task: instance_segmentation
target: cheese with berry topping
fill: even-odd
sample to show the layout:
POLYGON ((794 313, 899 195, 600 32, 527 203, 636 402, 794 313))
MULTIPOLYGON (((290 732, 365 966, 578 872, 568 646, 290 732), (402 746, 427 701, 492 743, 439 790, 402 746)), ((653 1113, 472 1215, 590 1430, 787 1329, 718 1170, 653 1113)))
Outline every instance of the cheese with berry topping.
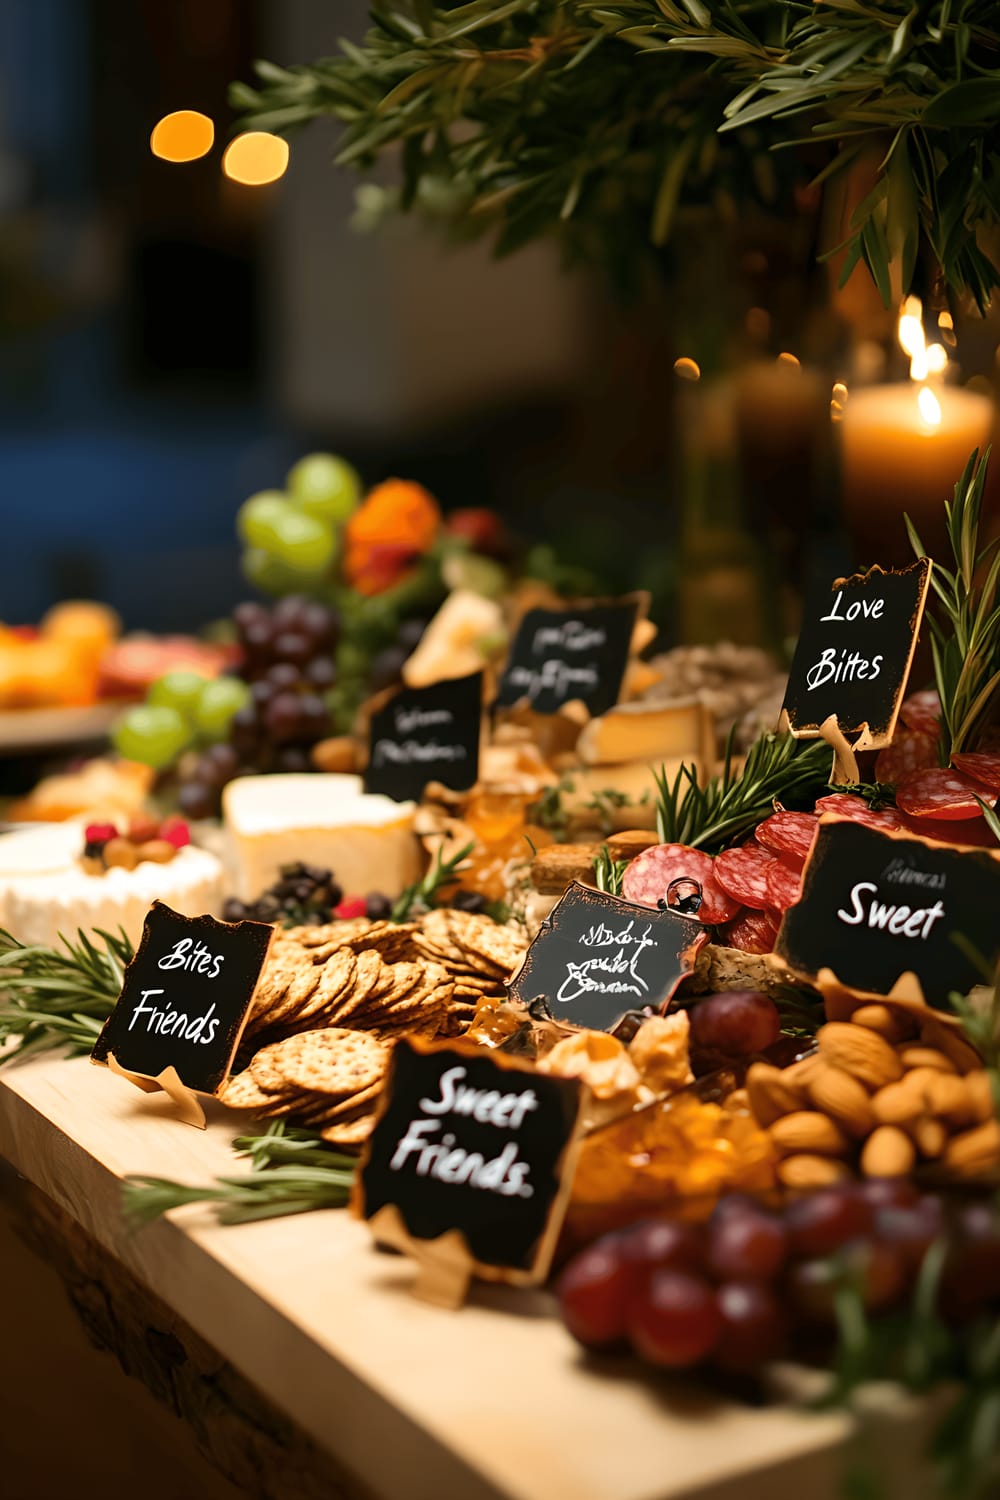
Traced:
POLYGON ((142 859, 134 868, 112 867, 95 874, 86 872, 81 858, 85 844, 85 825, 78 821, 25 827, 0 837, 0 926, 24 943, 54 945, 61 933, 74 941, 78 930, 104 929, 115 934, 121 926, 134 945, 138 943, 146 914, 154 900, 160 900, 185 916, 219 913, 223 894, 222 862, 207 851, 190 846, 181 848, 167 864, 142 859))
POLYGON ((414 833, 414 803, 396 802, 384 795, 364 793, 362 778, 346 774, 307 773, 239 777, 226 785, 221 803, 233 860, 233 881, 237 897, 252 901, 278 879, 282 866, 298 862, 329 868, 346 896, 361 896, 377 891, 393 899, 421 876, 421 848, 414 833))

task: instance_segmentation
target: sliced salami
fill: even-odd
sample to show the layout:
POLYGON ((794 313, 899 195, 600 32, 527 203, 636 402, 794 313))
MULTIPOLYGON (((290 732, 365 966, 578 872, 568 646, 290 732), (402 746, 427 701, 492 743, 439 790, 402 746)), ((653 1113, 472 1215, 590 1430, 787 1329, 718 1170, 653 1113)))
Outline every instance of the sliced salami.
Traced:
POLYGON ((772 952, 780 924, 780 916, 770 911, 744 910, 742 914, 721 930, 720 939, 724 945, 752 954, 763 954, 772 952))
POLYGON ((714 862, 714 872, 717 883, 729 896, 745 905, 761 911, 768 905, 766 874, 768 866, 775 861, 776 856, 754 844, 747 844, 742 847, 726 850, 717 855, 714 862))
POLYGON ((1000 755, 977 752, 959 753, 952 755, 952 764, 954 768, 991 792, 1000 793, 1000 755))
POLYGON ((813 813, 778 811, 762 822, 756 829, 756 838, 761 845, 783 858, 804 862, 810 851, 817 829, 817 819, 813 813))
POLYGON ((710 925, 729 921, 738 913, 741 903, 721 888, 715 878, 712 858, 702 851, 679 844, 664 844, 649 847, 630 862, 624 874, 622 890, 626 899, 655 908, 662 898, 673 904, 669 891, 673 882, 680 880, 695 881, 701 890, 701 905, 697 912, 698 920, 710 925))
POLYGON ((995 849, 999 846, 984 818, 946 821, 925 817, 908 817, 904 815, 903 826, 909 831, 937 842, 995 849))
POLYGON ((981 797, 991 805, 996 800, 994 795, 960 772, 945 768, 933 768, 910 773, 896 787, 896 800, 900 810, 914 818, 929 818, 948 821, 968 820, 980 817, 982 810, 976 797, 981 797))
POLYGON ((941 712, 939 695, 935 689, 927 689, 909 695, 903 702, 900 708, 900 717, 908 729, 919 731, 930 735, 936 739, 939 732, 941 712))
POLYGON ((780 912, 784 912, 801 898, 802 872, 795 864, 781 859, 777 859, 768 866, 765 876, 769 906, 780 912))
POLYGON ((817 814, 832 813, 864 824, 871 827, 889 830, 897 830, 905 827, 902 815, 894 808, 873 809, 864 799, 852 794, 844 793, 829 795, 819 799, 815 805, 817 814))
POLYGON ((875 762, 875 778, 880 782, 895 785, 911 772, 938 766, 937 735, 931 735, 922 731, 905 729, 897 733, 891 744, 879 752, 875 762))

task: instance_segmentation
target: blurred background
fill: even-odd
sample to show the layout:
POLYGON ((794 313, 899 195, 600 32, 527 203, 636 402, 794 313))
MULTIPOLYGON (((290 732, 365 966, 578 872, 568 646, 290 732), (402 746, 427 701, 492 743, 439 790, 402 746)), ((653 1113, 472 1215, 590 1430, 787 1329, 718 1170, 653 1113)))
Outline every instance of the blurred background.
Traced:
POLYGON ((509 261, 493 262, 485 246, 450 248, 419 224, 398 223, 376 236, 352 228, 357 179, 330 166, 337 132, 316 127, 293 138, 290 168, 279 184, 255 189, 229 181, 219 169, 218 148, 200 161, 175 166, 152 156, 149 132, 163 113, 188 106, 212 117, 222 145, 233 128, 225 90, 259 55, 287 61, 333 51, 339 35, 362 37, 367 26, 365 0, 291 0, 259 6, 240 0, 2 0, 0 21, 0 619, 34 621, 55 599, 72 595, 105 598, 132 628, 189 629, 226 612, 243 593, 232 519, 247 494, 277 483, 301 452, 324 446, 347 455, 370 483, 397 472, 420 478, 447 506, 495 504, 513 521, 554 533, 584 502, 594 524, 574 537, 577 553, 599 557, 627 588, 639 581, 621 541, 622 502, 638 517, 656 492, 663 458, 647 392, 633 359, 635 318, 585 276, 563 276, 554 250, 532 247, 509 261), (588 416, 597 402, 603 413, 599 433, 588 416))

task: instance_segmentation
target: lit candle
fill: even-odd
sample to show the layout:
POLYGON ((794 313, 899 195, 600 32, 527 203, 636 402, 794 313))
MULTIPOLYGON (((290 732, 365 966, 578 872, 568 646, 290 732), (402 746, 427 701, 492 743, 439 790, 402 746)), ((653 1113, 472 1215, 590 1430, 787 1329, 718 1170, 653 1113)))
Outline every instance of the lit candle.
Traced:
POLYGON ((944 502, 950 499, 973 448, 981 451, 990 441, 994 423, 994 403, 988 395, 959 388, 921 386, 905 382, 851 391, 841 418, 844 517, 855 542, 858 562, 900 562, 910 558, 903 520, 904 512, 911 517, 926 548, 944 559, 944 502))

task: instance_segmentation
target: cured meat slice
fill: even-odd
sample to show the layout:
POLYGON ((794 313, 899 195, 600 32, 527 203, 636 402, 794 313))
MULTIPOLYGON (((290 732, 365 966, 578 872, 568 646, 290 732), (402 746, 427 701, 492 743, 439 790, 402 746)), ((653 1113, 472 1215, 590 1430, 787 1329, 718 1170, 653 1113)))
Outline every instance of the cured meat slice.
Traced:
POLYGON ((897 733, 891 744, 879 752, 875 762, 875 777, 880 782, 895 785, 911 772, 938 766, 938 737, 921 731, 905 729, 897 733))
POLYGON ((782 913, 800 899, 802 884, 802 870, 795 865, 782 859, 776 859, 767 868, 765 879, 769 906, 782 913))
POLYGON ((717 883, 732 898, 751 908, 762 910, 768 906, 766 879, 766 869, 777 858, 774 854, 752 843, 737 848, 726 850, 717 855, 714 862, 714 872, 717 883))
POLYGON ((900 708, 900 717, 907 728, 925 733, 937 738, 939 732, 941 712, 940 702, 936 689, 927 689, 909 695, 903 702, 900 708))
POLYGON ((772 952, 780 924, 780 916, 770 911, 744 910, 741 915, 721 930, 720 939, 724 945, 752 954, 763 954, 772 952))
POLYGON ((807 858, 817 831, 817 819, 813 813, 778 811, 757 826, 756 837, 761 845, 782 857, 803 862, 807 858))
POLYGON ((815 805, 817 814, 832 813, 864 824, 871 827, 887 830, 899 830, 905 826, 902 814, 894 808, 873 809, 864 799, 853 794, 844 793, 829 795, 819 799, 815 805))
POLYGON ((741 903, 720 887, 715 878, 712 858, 702 851, 680 844, 653 845, 630 862, 624 874, 622 890, 626 899, 655 908, 662 898, 672 904, 686 893, 682 890, 668 895, 672 883, 682 879, 696 882, 701 892, 701 905, 697 912, 698 920, 710 925, 729 921, 738 913, 741 903))
POLYGON ((999 846, 998 842, 984 818, 946 821, 927 817, 909 817, 903 816, 903 825, 906 830, 937 842, 995 849, 999 846))
POLYGON ((967 820, 980 817, 982 810, 976 797, 981 797, 991 805, 997 799, 983 787, 958 771, 946 768, 934 768, 912 772, 896 786, 896 800, 900 810, 912 817, 952 821, 967 820))
POLYGON ((1000 755, 977 752, 959 752, 952 756, 952 765, 960 772, 994 793, 1000 793, 1000 755))

